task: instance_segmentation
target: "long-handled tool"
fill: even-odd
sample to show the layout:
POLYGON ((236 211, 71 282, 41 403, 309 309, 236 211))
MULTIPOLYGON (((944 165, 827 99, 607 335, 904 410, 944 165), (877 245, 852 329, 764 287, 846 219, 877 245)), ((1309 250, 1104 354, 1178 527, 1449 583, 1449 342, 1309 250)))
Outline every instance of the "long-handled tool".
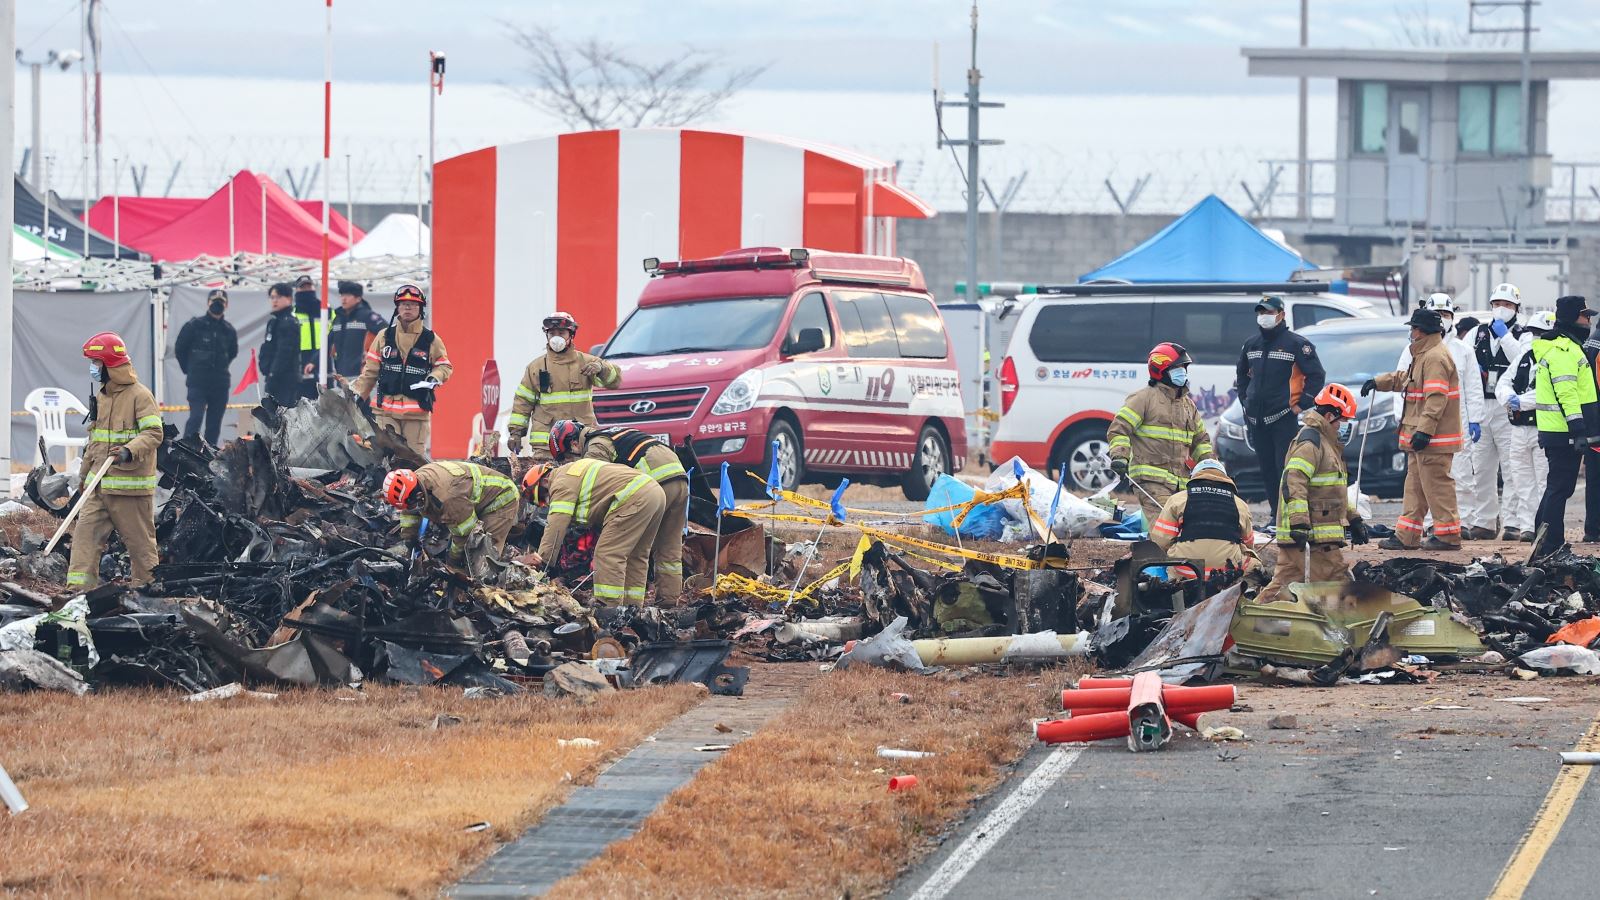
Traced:
POLYGON ((89 498, 99 486, 105 474, 114 462, 116 457, 113 453, 107 457, 92 477, 91 481, 84 489, 79 499, 62 522, 44 549, 44 554, 48 556, 71 526, 89 498))
MULTIPOLYGON (((1121 478, 1136 489, 1154 504, 1158 509, 1164 505, 1134 480, 1126 475, 1122 475, 1121 478)), ((1153 526, 1153 523, 1147 523, 1147 528, 1153 526)))
POLYGON ((1366 415, 1362 423, 1362 431, 1357 463, 1357 472, 1355 483, 1359 491, 1365 454, 1366 443, 1370 429, 1368 428, 1371 418, 1373 409, 1377 403, 1375 397, 1369 402, 1366 415))

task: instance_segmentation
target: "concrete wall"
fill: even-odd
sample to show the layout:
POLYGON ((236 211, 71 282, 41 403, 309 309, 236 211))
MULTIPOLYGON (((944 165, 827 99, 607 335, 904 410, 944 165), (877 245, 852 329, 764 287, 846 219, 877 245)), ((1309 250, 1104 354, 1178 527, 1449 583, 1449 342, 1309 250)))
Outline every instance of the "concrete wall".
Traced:
MULTIPOLYGON (((1142 242, 1174 220, 1174 215, 1039 214, 1013 213, 1001 217, 1003 258, 996 259, 996 217, 989 212, 979 217, 979 282, 1018 281, 1033 283, 1074 283, 1083 274, 1112 260, 1142 242)), ((955 301, 954 284, 966 280, 965 215, 959 212, 941 213, 931 220, 906 220, 898 223, 897 245, 899 254, 914 259, 922 266, 927 282, 939 302, 955 301)))

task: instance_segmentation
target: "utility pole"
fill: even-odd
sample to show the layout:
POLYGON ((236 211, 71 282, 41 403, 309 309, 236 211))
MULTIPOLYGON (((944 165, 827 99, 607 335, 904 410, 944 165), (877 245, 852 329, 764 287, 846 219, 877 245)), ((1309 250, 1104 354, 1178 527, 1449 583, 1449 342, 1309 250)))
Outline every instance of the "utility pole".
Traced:
MULTIPOLYGON (((970 64, 967 73, 967 92, 963 101, 944 101, 938 87, 937 46, 935 50, 935 79, 934 92, 938 148, 963 146, 967 148, 967 162, 965 174, 966 214, 966 278, 965 289, 967 300, 977 305, 979 298, 977 268, 978 252, 977 241, 979 206, 982 194, 980 168, 980 148, 985 145, 996 146, 1003 144, 1000 140, 985 140, 980 138, 980 111, 984 108, 1003 108, 1005 103, 980 101, 981 73, 977 65, 978 9, 975 0, 971 8, 970 64), (965 107, 967 111, 967 134, 965 139, 951 139, 945 136, 942 123, 942 109, 946 107, 965 107)), ((977 400, 980 411, 988 408, 988 375, 986 363, 988 326, 987 315, 979 308, 977 400)), ((988 424, 981 414, 978 421, 979 440, 981 445, 987 445, 988 424)))
POLYGON ((435 113, 436 97, 442 93, 446 63, 445 53, 430 50, 429 95, 428 173, 428 224, 431 229, 434 210, 433 174, 435 162, 435 113))
MULTIPOLYGON (((1308 78, 1303 76, 1298 79, 1298 178, 1297 185, 1298 207, 1298 218, 1309 221, 1311 209, 1308 194, 1310 183, 1308 164, 1308 78)), ((1308 28, 1309 0, 1300 0, 1300 18, 1299 47, 1304 48, 1308 47, 1308 28)))
MULTIPOLYGON (((12 370, 14 331, 13 285, 11 273, 12 241, 8 238, 5 244, 7 261, 6 277, 0 280, 0 364, 0 399, 6 404, 5 411, 9 413, 12 401, 12 370)), ((15 54, 15 0, 0 0, 0 49, 7 57, 15 54)), ((0 178, 0 234, 12 235, 14 227, 14 178, 0 178)), ((0 95, 6 110, 3 121, 15 122, 15 68, 8 66, 0 77, 0 95)), ((4 426, 0 428, 0 472, 9 473, 11 469, 11 420, 8 414, 4 426)), ((13 146, 10 140, 0 141, 0 171, 13 172, 13 146)))
POLYGON ((89 8, 87 25, 89 32, 89 49, 92 56, 93 82, 94 191, 93 198, 98 199, 102 193, 102 138, 103 134, 102 119, 102 86, 101 65, 102 59, 101 0, 88 0, 89 8))
MULTIPOLYGON (((14 56, 17 62, 30 68, 32 107, 31 111, 32 149, 29 155, 30 172, 29 181, 34 190, 43 191, 42 162, 42 106, 41 77, 43 66, 58 65, 64 72, 75 62, 81 61, 81 54, 72 50, 62 51, 50 50, 43 59, 28 60, 24 58, 20 49, 15 49, 14 56)), ((14 108, 14 95, 11 102, 14 108)))
MULTIPOLYGON (((1527 206, 1531 207, 1537 200, 1532 183, 1532 163, 1535 146, 1534 134, 1535 120, 1531 106, 1531 36, 1535 30, 1532 23, 1533 6, 1539 5, 1538 0, 1469 0, 1469 34, 1521 34, 1520 73, 1520 104, 1521 126, 1519 130, 1519 149, 1523 159, 1522 172, 1522 196, 1527 206), (1517 27, 1479 27, 1476 17, 1485 12, 1492 13, 1500 8, 1521 8, 1523 22, 1517 27)), ((1516 241, 1516 226, 1522 219, 1520 212, 1513 222, 1512 241, 1516 241)))

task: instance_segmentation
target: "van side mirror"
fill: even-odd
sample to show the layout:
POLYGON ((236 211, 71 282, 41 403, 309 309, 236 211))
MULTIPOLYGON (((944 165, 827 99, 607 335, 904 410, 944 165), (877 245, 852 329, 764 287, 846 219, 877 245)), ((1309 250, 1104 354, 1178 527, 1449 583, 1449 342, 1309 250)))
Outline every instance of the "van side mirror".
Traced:
POLYGON ((606 345, 603 342, 598 344, 592 345, 589 351, 590 355, 599 356, 606 345))
POLYGON ((813 352, 823 349, 825 345, 825 339, 822 329, 814 327, 800 329, 796 337, 789 342, 786 351, 789 355, 796 355, 813 352))

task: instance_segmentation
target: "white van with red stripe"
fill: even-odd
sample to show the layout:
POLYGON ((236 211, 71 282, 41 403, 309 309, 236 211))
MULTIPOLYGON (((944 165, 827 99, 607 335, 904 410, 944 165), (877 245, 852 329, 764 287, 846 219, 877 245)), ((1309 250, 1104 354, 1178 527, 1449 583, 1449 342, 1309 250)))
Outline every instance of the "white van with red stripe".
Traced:
POLYGON ((1070 488, 1095 491, 1111 482, 1105 429, 1128 395, 1148 384, 1148 351, 1163 340, 1181 343, 1192 357, 1188 386, 1203 418, 1213 423, 1233 400, 1236 363, 1245 340, 1257 332, 1254 307, 1265 292, 1283 297, 1291 329, 1333 319, 1377 316, 1369 302, 1328 294, 1326 282, 1261 284, 1087 284, 1035 287, 1036 294, 1017 298, 1023 306, 1000 369, 1001 413, 987 456, 1000 461, 1018 455, 1029 465, 1056 473, 1066 466, 1070 488))
MULTIPOLYGON (((707 469, 726 461, 766 477, 775 443, 782 485, 790 490, 804 481, 836 482, 839 477, 879 484, 900 484, 909 498, 923 499, 937 476, 959 470, 967 452, 958 369, 943 322, 915 262, 903 258, 764 247, 736 250, 708 259, 645 262, 651 277, 633 311, 599 353, 623 370, 620 388, 594 393, 595 412, 601 424, 627 424, 680 446, 687 440, 707 469)), ((752 486, 745 476, 735 486, 752 486)))

